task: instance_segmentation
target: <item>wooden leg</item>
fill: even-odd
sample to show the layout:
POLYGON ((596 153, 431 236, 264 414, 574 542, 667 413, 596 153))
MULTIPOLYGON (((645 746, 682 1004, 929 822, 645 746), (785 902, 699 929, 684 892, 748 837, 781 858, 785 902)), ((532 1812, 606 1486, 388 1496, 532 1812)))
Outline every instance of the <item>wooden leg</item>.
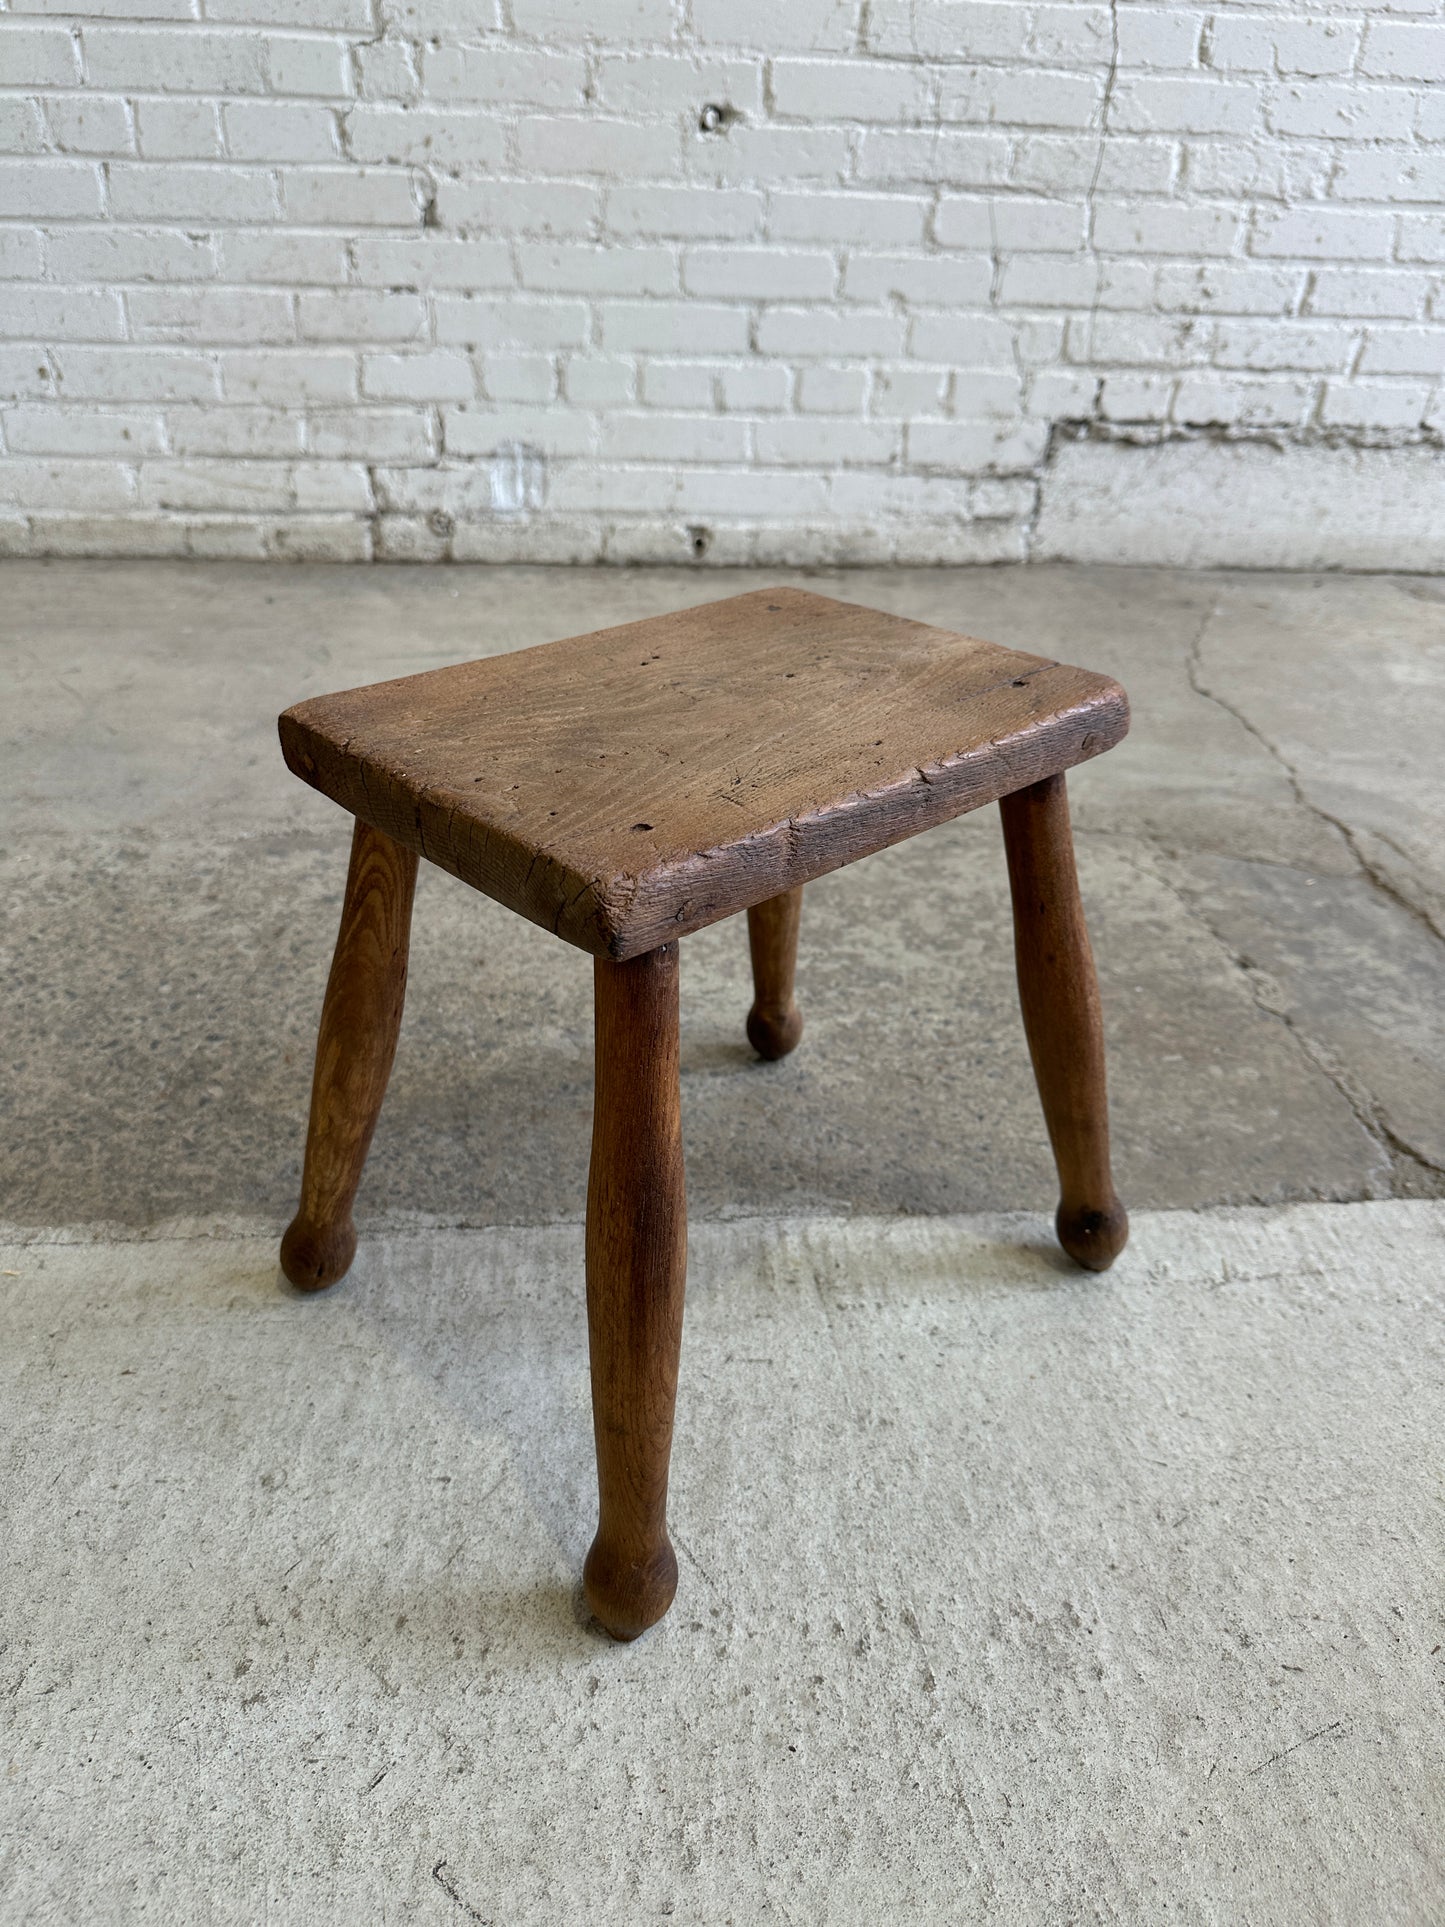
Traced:
POLYGON ((1065 782, 1062 773, 1002 798, 1001 807, 1013 904, 1018 985, 1026 1034, 1061 1185, 1056 1223, 1060 1244, 1078 1263, 1092 1270, 1106 1270, 1123 1249, 1128 1237, 1128 1218, 1114 1191, 1110 1168, 1104 1047, 1096 976, 1077 882, 1065 782))
POLYGON ((748 1039, 762 1058, 776 1061, 797 1047, 803 1031, 803 1018, 795 1001, 794 982, 803 888, 799 886, 747 910, 755 996, 746 1024, 748 1039))
POLYGON ((679 1091, 679 960, 676 942, 628 962, 595 961, 595 1101, 586 1229, 587 1306, 600 1507, 599 1528, 584 1565, 587 1604, 606 1629, 621 1641, 635 1638, 664 1615, 677 1589, 677 1564, 666 1526, 666 1498, 681 1336, 686 1262, 686 1216, 679 1091))
POLYGON ((391 1070, 403 1008, 417 855, 359 820, 355 823, 345 900, 320 1022, 299 1210, 281 1242, 281 1264, 287 1278, 301 1290, 318 1290, 337 1282, 349 1269, 357 1245, 351 1210, 391 1070))

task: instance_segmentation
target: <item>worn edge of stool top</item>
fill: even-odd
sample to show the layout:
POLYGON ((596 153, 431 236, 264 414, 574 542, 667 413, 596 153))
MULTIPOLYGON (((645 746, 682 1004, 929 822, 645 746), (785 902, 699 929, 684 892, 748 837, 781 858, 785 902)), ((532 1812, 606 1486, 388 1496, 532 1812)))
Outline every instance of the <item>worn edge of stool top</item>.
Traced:
POLYGON ((1123 688, 1106 676, 803 590, 767 589, 598 632, 307 700, 284 712, 279 723, 284 759, 295 774, 386 834, 584 951, 615 959, 634 956, 1108 750, 1126 734, 1130 714, 1123 688))

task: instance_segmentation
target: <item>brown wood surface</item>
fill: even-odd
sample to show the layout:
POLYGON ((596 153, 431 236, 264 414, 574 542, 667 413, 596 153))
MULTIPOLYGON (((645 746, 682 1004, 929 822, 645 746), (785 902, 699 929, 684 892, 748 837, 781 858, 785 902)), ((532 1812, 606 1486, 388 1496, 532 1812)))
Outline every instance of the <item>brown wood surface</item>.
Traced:
POLYGON ((1013 904, 1017 976, 1025 1030, 1060 1180, 1061 1198, 1055 1222, 1061 1245, 1078 1263, 1092 1270, 1106 1270, 1126 1245, 1128 1218, 1115 1193, 1110 1166, 1103 1030, 1096 975, 1077 881, 1065 781, 1061 773, 1003 798, 1001 808, 1013 904))
POLYGON ((677 1563, 666 1527, 666 1498, 681 1337, 686 1263, 686 1216, 679 1090, 679 955, 675 942, 631 961, 595 963, 595 1098, 586 1231, 587 1308, 600 1507, 598 1532, 584 1563, 584 1590, 593 1615, 618 1639, 633 1639, 665 1614, 677 1587, 677 1563))
POLYGON ((299 1211, 282 1239, 281 1266, 293 1286, 314 1291, 336 1283, 349 1269, 357 1245, 351 1210, 391 1070, 404 1003, 411 915, 418 855, 359 819, 355 825, 343 910, 319 1028, 299 1211))
POLYGON ((283 750, 292 771, 392 837, 580 948, 615 959, 632 957, 1110 748, 1128 729, 1127 698, 1111 679, 955 633, 794 589, 766 590, 574 639, 305 701, 279 719, 283 750))
POLYGON ((746 1021, 747 1037, 760 1056, 768 1060, 778 1060, 795 1049, 803 1033, 803 1018, 796 1001, 794 983, 803 893, 801 886, 748 909, 748 927, 755 996, 746 1021))

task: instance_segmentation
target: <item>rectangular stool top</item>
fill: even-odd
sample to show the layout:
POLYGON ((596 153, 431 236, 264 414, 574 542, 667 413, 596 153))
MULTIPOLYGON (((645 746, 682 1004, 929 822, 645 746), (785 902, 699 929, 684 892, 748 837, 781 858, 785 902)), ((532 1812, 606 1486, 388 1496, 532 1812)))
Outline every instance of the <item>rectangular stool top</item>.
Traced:
POLYGON ((308 700, 281 715, 281 748, 291 771, 386 834, 585 951, 619 960, 641 953, 1109 749, 1128 731, 1128 699, 1109 677, 795 588, 773 588, 562 641, 308 700))

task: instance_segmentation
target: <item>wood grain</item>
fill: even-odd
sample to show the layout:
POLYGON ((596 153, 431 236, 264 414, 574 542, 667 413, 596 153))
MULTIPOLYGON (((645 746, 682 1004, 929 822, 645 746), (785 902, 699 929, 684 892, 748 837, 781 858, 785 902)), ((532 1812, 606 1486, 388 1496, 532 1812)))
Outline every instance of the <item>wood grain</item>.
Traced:
POLYGON ((686 1266, 686 1215, 679 1090, 679 946, 670 944, 632 961, 595 963, 595 1098, 586 1228, 587 1307, 599 1493, 599 1527, 584 1566, 584 1591, 593 1615, 619 1640, 633 1639, 664 1615, 677 1589, 677 1562, 667 1533, 666 1499, 681 1337, 686 1266))
POLYGON ((1095 969, 1077 882, 1065 781, 1061 773, 1002 798, 1001 808, 1013 905, 1017 978, 1026 1034, 1062 1190, 1055 1223, 1061 1245, 1079 1264, 1096 1271, 1106 1270, 1125 1247, 1129 1220, 1116 1195, 1111 1174, 1103 1029, 1095 969))
POLYGON ((418 861, 416 854, 359 819, 354 829, 343 910, 319 1026, 299 1211, 281 1241, 281 1264, 287 1278, 300 1290, 319 1290, 344 1277, 354 1257, 356 1238, 352 1215, 355 1196, 391 1070, 404 1004, 411 914, 418 861))
POLYGON ((293 772, 387 834, 582 949, 620 961, 655 947, 1108 749, 1128 728, 1127 698, 1111 679, 1026 653, 794 589, 772 589, 544 646, 302 702, 280 718, 282 749, 293 772))
POLYGON ((795 998, 795 972, 803 894, 802 886, 748 909, 748 927, 755 996, 746 1021, 747 1036, 760 1057, 777 1061, 795 1049, 803 1034, 803 1018, 795 998))

